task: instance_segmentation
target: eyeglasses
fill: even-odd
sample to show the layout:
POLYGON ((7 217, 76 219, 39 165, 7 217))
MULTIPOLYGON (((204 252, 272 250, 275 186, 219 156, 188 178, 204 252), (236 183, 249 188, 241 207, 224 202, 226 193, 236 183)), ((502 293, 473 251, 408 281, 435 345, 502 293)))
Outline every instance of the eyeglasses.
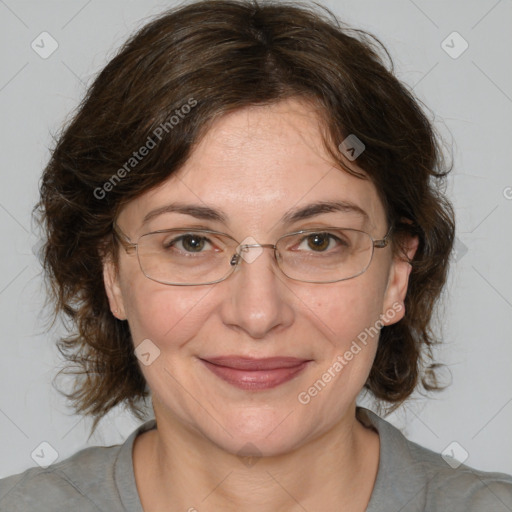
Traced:
POLYGON ((250 237, 240 243, 228 234, 206 229, 187 229, 183 228, 160 230, 144 234, 134 243, 114 224, 114 233, 128 254, 136 252, 141 270, 148 279, 167 285, 185 286, 215 284, 227 279, 244 259, 249 264, 263 252, 263 248, 272 248, 277 265, 284 275, 293 280, 311 283, 330 283, 351 279, 364 273, 370 265, 375 248, 387 248, 392 227, 383 239, 375 240, 366 232, 349 228, 329 227, 303 230, 283 235, 273 244, 260 244, 250 237))

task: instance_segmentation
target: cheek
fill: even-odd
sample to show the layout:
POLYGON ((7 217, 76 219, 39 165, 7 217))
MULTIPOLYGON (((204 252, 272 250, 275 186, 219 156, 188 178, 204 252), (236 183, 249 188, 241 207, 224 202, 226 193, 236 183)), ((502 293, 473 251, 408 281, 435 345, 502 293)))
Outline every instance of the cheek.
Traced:
POLYGON ((159 346, 172 344, 176 348, 180 346, 193 336, 203 323, 201 319, 205 314, 204 308, 207 303, 206 297, 211 290, 211 287, 182 287, 168 286, 149 280, 139 270, 138 274, 135 270, 127 274, 125 281, 121 283, 126 313, 129 320, 130 331, 136 345, 145 339, 149 339, 159 346))
POLYGON ((322 290, 312 288, 304 298, 304 304, 313 306, 302 309, 310 325, 314 325, 317 331, 321 331, 323 340, 319 340, 315 365, 311 375, 297 393, 296 398, 301 406, 307 406, 308 413, 316 419, 316 428, 321 429, 339 420, 364 386, 373 363, 377 347, 380 328, 379 321, 382 310, 385 286, 378 279, 366 278, 364 274, 356 279, 335 284, 322 290))
POLYGON ((356 279, 309 289, 302 294, 301 299, 303 313, 316 328, 321 331, 324 337, 330 342, 331 346, 339 350, 347 346, 361 334, 376 324, 382 312, 384 293, 384 286, 373 279, 364 279, 364 274, 356 279))

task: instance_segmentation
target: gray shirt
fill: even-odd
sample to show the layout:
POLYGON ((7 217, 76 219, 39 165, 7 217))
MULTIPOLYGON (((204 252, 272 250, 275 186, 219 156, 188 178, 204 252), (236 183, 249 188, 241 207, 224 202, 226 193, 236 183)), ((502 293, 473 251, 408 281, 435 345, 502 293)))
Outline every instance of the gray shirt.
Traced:
MULTIPOLYGON (((362 422, 376 429, 380 437, 380 459, 377 477, 367 512, 448 512, 512 512, 512 477, 504 474, 482 472, 463 465, 454 469, 439 455, 407 440, 399 430, 370 411, 359 407, 358 416, 362 422)), ((0 511, 5 512, 71 512, 143 512, 136 486, 132 460, 132 446, 137 435, 156 426, 154 418, 136 429, 123 444, 107 447, 91 447, 80 451, 64 461, 54 464, 45 469, 37 467, 16 475, 0 480, 0 511)))

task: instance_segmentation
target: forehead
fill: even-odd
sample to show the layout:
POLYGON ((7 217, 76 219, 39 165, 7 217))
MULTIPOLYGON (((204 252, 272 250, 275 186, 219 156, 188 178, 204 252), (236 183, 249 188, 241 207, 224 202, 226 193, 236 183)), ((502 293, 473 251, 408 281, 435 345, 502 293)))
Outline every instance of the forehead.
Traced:
MULTIPOLYGON (((170 203, 190 204, 219 211, 224 219, 216 219, 234 231, 240 228, 259 233, 278 227, 291 217, 291 211, 318 202, 341 202, 355 207, 338 210, 337 214, 356 219, 358 214, 367 229, 378 229, 385 224, 383 207, 373 184, 369 179, 358 178, 339 168, 324 148, 317 113, 306 103, 293 99, 266 106, 247 107, 225 115, 216 121, 197 145, 182 168, 158 187, 134 200, 125 208, 132 222, 141 225, 145 217, 157 210, 163 211, 170 203), (363 210, 368 215, 365 220, 359 211, 363 210)), ((185 215, 172 208, 165 215, 185 215)), ((348 165, 360 170, 354 163, 346 161, 348 165)))

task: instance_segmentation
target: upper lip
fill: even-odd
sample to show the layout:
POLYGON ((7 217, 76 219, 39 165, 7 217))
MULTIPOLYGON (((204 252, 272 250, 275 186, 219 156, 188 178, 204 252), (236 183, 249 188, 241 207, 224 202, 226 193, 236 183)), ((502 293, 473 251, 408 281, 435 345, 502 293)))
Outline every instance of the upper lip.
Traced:
POLYGON ((221 356, 217 357, 212 357, 204 358, 203 360, 219 366, 227 367, 239 370, 255 371, 260 370, 271 370, 283 368, 290 368, 298 366, 310 360, 301 358, 289 357, 252 358, 236 356, 221 356))

